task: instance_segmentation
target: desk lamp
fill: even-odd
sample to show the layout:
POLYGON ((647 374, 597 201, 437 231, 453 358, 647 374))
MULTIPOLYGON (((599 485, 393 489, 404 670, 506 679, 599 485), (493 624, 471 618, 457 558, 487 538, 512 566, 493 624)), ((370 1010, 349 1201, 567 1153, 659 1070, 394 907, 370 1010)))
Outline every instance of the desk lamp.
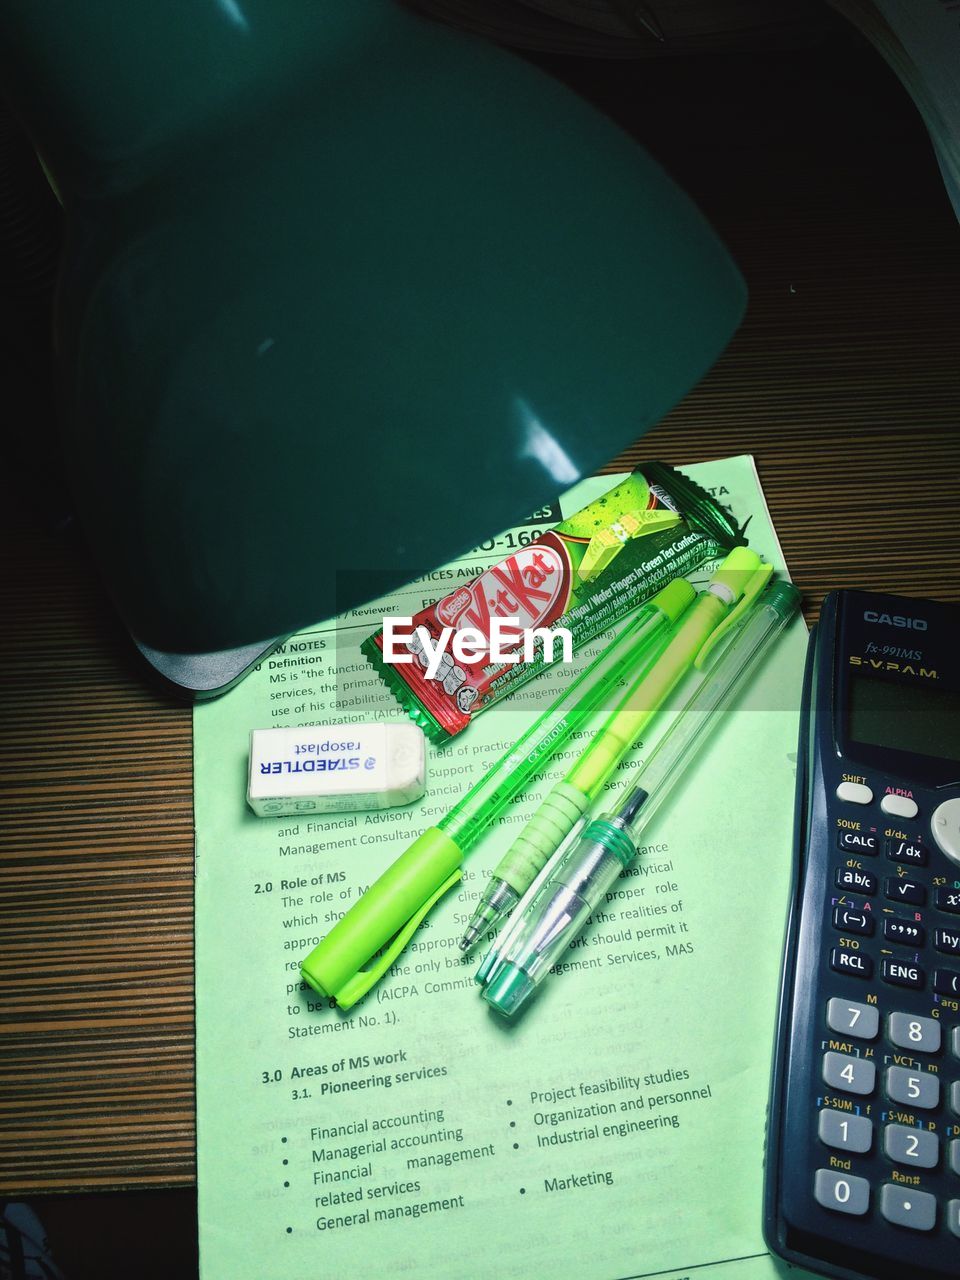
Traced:
POLYGON ((181 688, 204 697, 226 688, 272 640, 393 589, 522 517, 635 440, 693 385, 723 348, 742 314, 745 288, 724 249, 691 203, 635 143, 577 97, 513 55, 409 13, 388 0, 7 0, 0 12, 0 56, 5 87, 63 203, 67 230, 54 321, 64 448, 79 519, 108 588, 142 651, 181 688))

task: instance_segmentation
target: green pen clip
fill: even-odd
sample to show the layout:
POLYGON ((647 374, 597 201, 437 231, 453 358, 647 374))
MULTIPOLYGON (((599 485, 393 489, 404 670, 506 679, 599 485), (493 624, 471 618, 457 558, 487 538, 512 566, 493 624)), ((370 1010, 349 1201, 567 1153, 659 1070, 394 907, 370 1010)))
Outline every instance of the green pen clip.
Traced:
POLYGON ((301 965, 301 977, 321 996, 333 998, 342 1009, 350 1009, 374 986, 402 952, 432 907, 460 880, 462 853, 458 845, 436 826, 428 829, 371 885, 301 965))
POLYGON ((772 565, 762 561, 745 583, 742 596, 736 605, 711 633, 701 647, 693 663, 694 669, 701 670, 719 642, 729 635, 733 628, 738 626, 746 612, 752 608, 756 600, 765 587, 774 571, 772 565))

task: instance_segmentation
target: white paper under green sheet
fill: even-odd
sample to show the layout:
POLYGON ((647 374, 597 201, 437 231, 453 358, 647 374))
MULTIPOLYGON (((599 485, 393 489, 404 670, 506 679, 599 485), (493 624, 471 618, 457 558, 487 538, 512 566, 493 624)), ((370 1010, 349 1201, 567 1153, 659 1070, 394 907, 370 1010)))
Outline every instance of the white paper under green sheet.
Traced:
MULTIPOLYGON (((439 593, 428 583, 405 591, 352 626, 322 626, 303 633, 225 697, 195 711, 197 1084, 200 1251, 202 1280, 347 1280, 389 1276, 580 1280, 771 1280, 782 1273, 765 1251, 760 1232, 763 1134, 781 942, 789 882, 797 722, 806 631, 795 621, 691 770, 684 787, 646 835, 647 845, 604 912, 515 1025, 507 1024, 482 1003, 471 980, 479 955, 464 963, 456 946, 476 896, 511 838, 583 743, 572 743, 536 792, 516 803, 469 857, 462 892, 444 898, 395 968, 350 1014, 329 1007, 299 982, 298 964, 360 892, 521 733, 546 689, 570 677, 558 667, 479 719, 443 750, 430 748, 427 796, 411 807, 374 813, 273 819, 254 817, 245 804, 246 753, 251 728, 403 717, 358 650, 385 611, 409 613, 439 593)), ((783 561, 750 457, 682 468, 747 519, 749 544, 783 571, 783 561)), ((565 515, 616 483, 607 476, 582 483, 562 501, 565 515)), ((620 790, 653 738, 622 766, 611 786, 620 790)))

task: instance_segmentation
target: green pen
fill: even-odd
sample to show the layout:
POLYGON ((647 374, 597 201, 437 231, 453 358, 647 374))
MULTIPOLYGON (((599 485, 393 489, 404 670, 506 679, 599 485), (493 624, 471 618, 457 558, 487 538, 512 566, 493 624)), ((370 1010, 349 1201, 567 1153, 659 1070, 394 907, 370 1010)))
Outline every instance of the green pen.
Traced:
POLYGON ((692 665, 703 647, 721 636, 751 605, 772 574, 772 568, 748 547, 736 547, 724 560, 710 582, 678 624, 658 662, 637 675, 594 739, 562 780, 551 791, 498 865, 460 947, 464 949, 515 905, 551 857, 582 819, 618 764, 637 741, 641 733, 692 665))
POLYGON ((620 634, 568 687, 449 813, 420 836, 363 895, 309 955, 300 968, 303 979, 321 995, 334 997, 341 1008, 349 1008, 364 996, 394 962, 432 906, 460 880, 462 858, 533 775, 599 707, 625 672, 642 674, 651 669, 669 642, 672 626, 696 597, 694 590, 684 578, 673 579, 642 608, 620 634))

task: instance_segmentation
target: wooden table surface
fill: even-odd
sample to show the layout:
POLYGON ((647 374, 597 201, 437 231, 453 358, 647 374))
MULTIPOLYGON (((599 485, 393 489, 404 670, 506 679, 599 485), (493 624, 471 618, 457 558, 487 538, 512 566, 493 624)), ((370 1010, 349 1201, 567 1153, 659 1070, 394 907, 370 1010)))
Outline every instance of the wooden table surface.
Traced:
MULTIPOLYGON (((750 283, 748 317, 726 353, 698 389, 611 468, 653 457, 680 464, 743 452, 754 453, 786 559, 813 619, 825 590, 856 585, 960 601, 960 235, 919 120, 897 84, 866 50, 843 38, 823 49, 755 58, 607 65, 554 61, 550 66, 632 128, 697 199, 728 243, 750 283)), ((20 516, 5 510, 0 645, 2 785, 0 800, 0 1193, 190 1184, 194 1178, 192 947, 192 793, 190 712, 144 684, 79 541, 43 530, 26 503, 20 516)))

